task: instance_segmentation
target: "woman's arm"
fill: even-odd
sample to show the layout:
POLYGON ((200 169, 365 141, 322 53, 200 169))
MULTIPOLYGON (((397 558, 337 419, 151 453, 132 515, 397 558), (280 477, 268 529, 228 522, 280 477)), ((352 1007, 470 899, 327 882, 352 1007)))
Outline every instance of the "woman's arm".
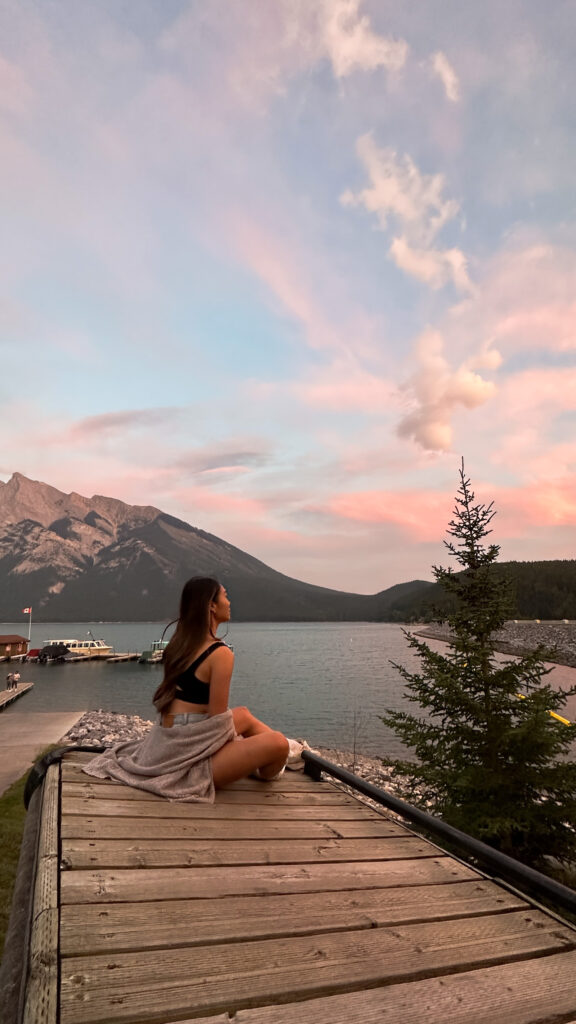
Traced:
POLYGON ((208 663, 210 670, 209 682, 210 686, 210 697, 208 705, 208 714, 215 715, 225 712, 228 708, 230 686, 234 663, 234 653, 227 647, 220 647, 209 658, 208 663))

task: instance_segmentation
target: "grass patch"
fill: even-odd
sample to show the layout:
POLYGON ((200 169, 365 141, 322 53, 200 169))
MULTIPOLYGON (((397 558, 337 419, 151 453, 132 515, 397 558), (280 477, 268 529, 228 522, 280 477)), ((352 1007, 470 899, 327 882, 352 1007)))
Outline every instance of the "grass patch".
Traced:
POLYGON ((5 937, 10 915, 12 897, 26 815, 23 799, 25 784, 28 772, 21 779, 11 785, 0 798, 0 819, 2 823, 2 828, 0 836, 0 950, 4 948, 5 937))
MULTIPOLYGON (((23 797, 26 781, 29 773, 27 771, 23 776, 9 787, 0 798, 0 819, 2 827, 0 833, 0 951, 4 949, 5 938, 10 916, 12 898, 26 816, 23 797)), ((36 755, 38 759, 57 747, 61 744, 51 744, 36 755)))

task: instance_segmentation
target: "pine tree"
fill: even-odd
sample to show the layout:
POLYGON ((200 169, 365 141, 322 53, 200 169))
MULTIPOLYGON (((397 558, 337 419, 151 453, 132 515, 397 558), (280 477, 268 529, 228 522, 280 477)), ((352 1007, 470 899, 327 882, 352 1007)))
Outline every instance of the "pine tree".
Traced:
POLYGON ((509 583, 495 567, 500 546, 486 541, 495 512, 492 505, 477 504, 462 462, 456 506, 447 532, 453 539, 443 542, 462 570, 433 567, 434 576, 448 594, 452 610, 444 614, 452 632, 446 653, 435 653, 429 645, 407 631, 408 642, 420 660, 419 673, 395 665, 407 683, 407 697, 427 713, 419 717, 408 712, 389 710, 382 719, 416 755, 419 765, 406 761, 393 762, 397 772, 407 778, 407 795, 419 793, 431 810, 450 824, 535 867, 542 868, 548 855, 566 863, 576 859, 576 762, 568 760, 570 746, 576 738, 576 725, 564 725, 548 712, 561 713, 567 700, 576 690, 556 691, 544 680, 550 669, 543 663, 552 653, 542 647, 516 660, 497 661, 492 640, 509 615, 509 583))

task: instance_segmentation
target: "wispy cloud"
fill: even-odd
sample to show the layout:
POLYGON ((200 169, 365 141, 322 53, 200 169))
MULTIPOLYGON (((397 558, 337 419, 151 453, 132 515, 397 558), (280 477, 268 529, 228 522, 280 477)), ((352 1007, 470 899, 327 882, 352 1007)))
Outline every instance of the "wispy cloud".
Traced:
POLYGON ((370 179, 370 186, 355 193, 349 189, 342 195, 342 203, 349 206, 362 205, 370 212, 375 213, 382 229, 386 229, 391 215, 414 241, 424 245, 433 241, 440 229, 459 212, 459 204, 454 200, 444 198, 445 179, 442 174, 426 175, 420 172, 409 155, 401 157, 392 149, 379 148, 371 134, 365 134, 358 139, 356 147, 357 153, 370 179))
POLYGON ((398 71, 404 66, 408 51, 408 44, 403 40, 395 39, 381 35, 373 30, 368 16, 360 13, 361 4, 359 0, 324 0, 323 6, 324 22, 323 28, 325 43, 336 77, 341 79, 355 71, 372 71, 382 66, 390 71, 398 71))
POLYGON ((437 51, 431 58, 431 67, 433 72, 441 81, 444 88, 446 97, 450 102, 457 103, 460 98, 460 86, 457 74, 445 54, 441 51, 437 51))
POLYGON ((469 291, 471 286, 468 274, 467 260, 462 250, 455 248, 447 250, 440 250, 432 248, 415 248, 408 243, 405 237, 398 237, 393 239, 390 249, 390 254, 398 267, 435 290, 443 287, 451 281, 459 291, 469 291))
POLYGON ((82 442, 91 437, 102 437, 119 436, 132 429, 154 431, 162 424, 174 423, 178 416, 178 411, 173 408, 149 409, 121 410, 87 417, 73 424, 69 429, 68 434, 71 440, 82 442))
POLYGON ((233 472, 246 472, 255 467, 264 465, 271 457, 270 446, 266 443, 253 441, 244 447, 238 447, 241 437, 237 437, 215 444, 200 445, 187 451, 170 464, 179 469, 183 469, 192 474, 199 474, 213 479, 215 474, 227 474, 233 472))
POLYGON ((446 181, 443 174, 427 175, 422 173, 408 154, 401 157, 392 149, 378 147, 372 134, 365 134, 358 139, 356 147, 357 153, 369 177, 370 186, 355 192, 349 188, 341 195, 341 202, 346 206, 362 206, 377 217, 381 229, 387 231, 391 218, 402 232, 392 240, 389 251, 392 258, 401 269, 436 288, 451 280, 458 289, 467 290, 471 287, 467 271, 466 256, 458 249, 442 250, 433 247, 434 240, 445 225, 456 217, 459 211, 458 201, 444 197, 446 181))

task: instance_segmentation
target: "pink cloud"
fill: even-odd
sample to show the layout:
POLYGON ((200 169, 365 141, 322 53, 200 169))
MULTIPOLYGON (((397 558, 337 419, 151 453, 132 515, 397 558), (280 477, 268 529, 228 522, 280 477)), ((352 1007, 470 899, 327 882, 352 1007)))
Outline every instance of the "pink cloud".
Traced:
POLYGON ((500 393, 503 400, 502 405, 508 418, 519 417, 528 413, 539 420, 543 415, 564 410, 576 409, 576 367, 540 367, 536 369, 529 369, 512 375, 500 385, 500 393))
POLYGON ((267 513, 266 505, 260 500, 236 494, 216 492, 204 488, 194 487, 184 487, 176 488, 172 487, 169 494, 165 493, 165 500, 169 498, 171 505, 180 509, 180 517, 193 524, 197 523, 198 512, 214 514, 225 519, 241 517, 250 521, 266 519, 267 513))
POLYGON ((529 529, 564 526, 571 527, 576 525, 576 486, 574 477, 541 480, 519 488, 492 488, 498 515, 496 532, 505 537, 520 537, 529 529))
POLYGON ((553 348, 558 351, 569 351, 576 350, 576 302, 568 303, 561 302, 557 305, 545 304, 527 309, 521 309, 502 318, 495 326, 494 337, 501 341, 515 341, 521 343, 523 347, 553 348))
POLYGON ((538 349, 563 352, 576 350, 576 251, 567 247, 544 244, 519 232, 487 265, 476 295, 453 307, 441 329, 451 345, 468 348, 468 355, 496 344, 505 358, 511 352, 538 349))
POLYGON ((485 403, 495 392, 494 385, 472 370, 466 362, 453 368, 446 357, 444 339, 439 331, 427 330, 418 339, 416 353, 418 368, 406 385, 406 392, 410 396, 412 407, 400 422, 397 429, 400 437, 414 438, 423 448, 438 451, 449 451, 452 446, 453 433, 451 421, 455 409, 460 406, 473 409, 485 403))
POLYGON ((317 408, 329 408, 338 410, 361 411, 384 415, 394 405, 398 405, 398 393, 396 385, 389 381, 356 367, 345 368, 341 366, 318 376, 315 381, 303 382, 295 386, 294 390, 302 400, 317 408))
POLYGON ((484 441, 491 449, 490 460, 494 466, 505 467, 515 480, 529 483, 538 480, 544 481, 563 477, 576 472, 576 442, 571 424, 570 414, 576 412, 576 368, 541 367, 509 375, 500 382, 498 398, 490 403, 482 429, 484 441))
POLYGON ((344 493, 335 496, 324 506, 325 510, 339 517, 372 524, 396 524, 409 534, 412 541, 421 542, 433 542, 443 535, 453 504, 453 498, 447 494, 431 491, 410 491, 398 492, 373 490, 369 491, 344 493))
MULTIPOLYGON (((413 406, 398 424, 401 436, 411 437, 424 447, 436 450, 467 450, 477 442, 467 437, 474 421, 481 423, 484 434, 492 437, 494 457, 507 446, 507 440, 526 428, 526 422, 513 422, 523 417, 535 422, 548 443, 553 442, 554 424, 559 410, 575 408, 571 395, 576 394, 576 378, 574 369, 544 366, 511 374, 510 358, 524 352, 571 352, 576 350, 576 251, 538 243, 521 236, 511 239, 486 267, 475 295, 453 307, 434 329, 427 330, 414 341, 415 370, 405 387, 413 406), (462 407, 471 410, 482 405, 491 410, 488 420, 461 416, 462 407)), ((531 363, 539 358, 531 354, 531 363)))
MULTIPOLYGON (((455 493, 426 490, 412 490, 399 492, 374 490, 337 494, 325 504, 324 510, 340 518, 371 524, 395 524, 409 535, 412 543, 433 542, 444 539, 455 507, 455 493)), ((501 487, 488 484, 472 485, 476 501, 488 504, 493 501, 497 517, 494 522, 494 539, 498 543, 500 538, 527 538, 535 528, 564 526, 569 527, 576 525, 576 487, 573 476, 539 481, 517 487, 501 487)))
POLYGON ((280 393, 287 394, 314 409, 357 411, 385 416, 402 403, 396 383, 374 372, 364 369, 353 356, 337 358, 320 369, 310 370, 303 379, 287 382, 251 381, 248 386, 251 397, 262 401, 275 400, 280 393))

